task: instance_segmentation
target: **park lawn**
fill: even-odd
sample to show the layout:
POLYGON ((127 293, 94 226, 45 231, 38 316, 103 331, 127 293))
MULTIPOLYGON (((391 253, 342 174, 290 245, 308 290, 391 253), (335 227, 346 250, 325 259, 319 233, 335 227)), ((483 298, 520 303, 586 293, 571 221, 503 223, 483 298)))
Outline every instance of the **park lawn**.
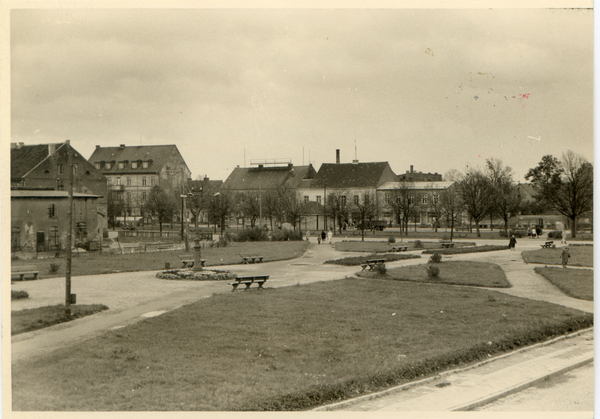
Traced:
POLYGON ((390 269, 387 272, 387 276, 395 280, 425 282, 441 284, 466 285, 470 286, 491 287, 511 287, 502 269, 499 265, 485 262, 465 261, 447 261, 441 263, 431 264, 439 268, 439 278, 430 278, 427 273, 427 264, 407 266, 390 269))
MULTIPOLYGON (((191 247, 189 252, 182 250, 140 253, 114 254, 95 252, 85 255, 72 257, 72 276, 103 274, 107 273, 120 272, 149 271, 165 269, 165 263, 169 263, 171 268, 177 268, 181 267, 180 255, 188 255, 193 258, 194 251, 191 247)), ((209 247, 201 249, 201 257, 206 260, 206 266, 237 264, 242 262, 241 255, 259 255, 264 257, 264 261, 286 260, 302 256, 308 246, 307 241, 287 241, 283 242, 231 242, 225 247, 209 247)), ((35 265, 39 272, 39 278, 65 277, 66 259, 62 258, 54 259, 24 260, 12 260, 12 266, 29 265, 35 265), (51 264, 60 264, 59 271, 53 274, 49 273, 51 264)))
POLYGON ((150 318, 35 359, 19 361, 12 365, 12 410, 109 411, 171 411, 300 410, 380 390, 428 376, 556 336, 592 326, 594 315, 561 306, 480 289, 374 279, 347 278, 339 280, 258 291, 219 294, 154 318, 150 318))
POLYGON ((71 305, 71 316, 65 314, 65 305, 49 306, 31 309, 27 309, 18 311, 11 312, 11 335, 15 335, 40 329, 66 322, 97 313, 108 309, 107 305, 96 304, 92 305, 71 305))
MULTIPOLYGON (((565 245, 558 246, 555 248, 540 249, 531 251, 522 251, 522 259, 527 263, 538 263, 548 265, 561 265, 562 262, 561 257, 562 251, 565 245)), ((571 256, 569 259, 568 265, 593 267, 593 246, 589 245, 569 245, 569 252, 571 256)))
POLYGON ((429 254, 438 253, 442 255, 464 254, 469 253, 476 253, 493 251, 506 250, 509 248, 505 245, 484 245, 480 246, 458 247, 431 250, 431 249, 423 251, 423 254, 429 254))
POLYGON ((536 267, 535 272, 541 275, 568 295, 575 298, 591 301, 593 301, 593 288, 594 276, 592 270, 582 269, 571 269, 540 267, 536 267))
POLYGON ((333 264, 345 266, 357 266, 362 264, 366 264, 368 260, 375 259, 384 259, 388 262, 418 258, 422 257, 419 255, 404 253, 393 253, 391 254, 373 254, 366 256, 347 257, 345 258, 330 260, 323 262, 326 264, 333 264))
MULTIPOLYGON (((435 249, 441 249, 441 242, 435 242, 421 241, 421 247, 415 247, 415 243, 413 241, 409 242, 398 242, 390 244, 388 242, 380 241, 342 241, 334 243, 336 251, 363 252, 374 252, 381 253, 390 252, 392 246, 407 246, 408 251, 414 250, 435 249)), ((464 243, 455 243, 455 246, 464 246, 470 244, 464 243)))

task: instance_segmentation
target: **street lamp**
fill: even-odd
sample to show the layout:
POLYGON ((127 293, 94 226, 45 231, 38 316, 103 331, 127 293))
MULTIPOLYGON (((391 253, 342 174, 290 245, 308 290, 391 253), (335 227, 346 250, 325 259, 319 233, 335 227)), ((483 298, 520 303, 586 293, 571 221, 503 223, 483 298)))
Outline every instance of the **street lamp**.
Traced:
POLYGON ((182 210, 181 223, 182 221, 181 230, 182 238, 184 239, 186 252, 189 252, 189 240, 187 232, 188 225, 187 224, 187 220, 185 208, 185 199, 189 196, 183 194, 179 196, 182 198, 182 210), (184 224, 185 222, 185 226, 184 228, 184 224))
MULTIPOLYGON (((193 271, 202 271, 201 252, 200 237, 198 223, 198 219, 200 214, 202 203, 202 195, 200 195, 200 200, 196 199, 192 200, 192 203, 195 209, 192 209, 190 204, 190 210, 193 214, 195 219, 195 228, 194 251, 194 260, 193 271)), ((192 188, 192 193, 188 193, 188 197, 194 197, 195 188, 192 188)), ((199 188, 199 192, 202 194, 203 190, 202 188, 199 188)))

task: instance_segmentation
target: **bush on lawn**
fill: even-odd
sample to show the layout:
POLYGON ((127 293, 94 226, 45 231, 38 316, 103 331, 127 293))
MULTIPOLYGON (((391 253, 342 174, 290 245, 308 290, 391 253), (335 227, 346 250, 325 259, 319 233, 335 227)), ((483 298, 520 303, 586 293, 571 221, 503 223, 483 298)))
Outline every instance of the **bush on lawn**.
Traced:
POLYGON ((60 269, 60 264, 56 263, 51 263, 49 267, 49 272, 50 274, 54 274, 58 272, 60 269))
POLYGON ((419 240, 415 240, 414 244, 414 248, 421 249, 419 248, 423 248, 423 245, 421 241, 419 240))
POLYGON ((388 243, 391 244, 392 244, 396 243, 396 239, 392 236, 391 235, 388 239, 388 243))
POLYGON ((252 228, 247 228, 238 233, 234 235, 235 239, 234 240, 238 242, 244 242, 251 241, 249 242, 260 241, 267 241, 268 239, 267 232, 259 227, 250 227, 252 228))
POLYGON ((507 238, 512 236, 513 234, 515 237, 516 238, 523 238, 525 233, 521 231, 509 230, 508 231, 508 235, 505 230, 500 230, 499 232, 499 236, 501 237, 505 237, 507 238))
POLYGON ((561 239, 562 237, 562 231, 558 231, 554 230, 556 231, 549 231, 547 237, 550 238, 561 239))
POLYGON ((30 297, 26 291, 19 291, 11 290, 11 300, 12 300, 28 298, 30 297))
POLYGON ((458 248, 454 248, 430 250, 426 250, 421 253, 426 254, 432 254, 437 252, 443 255, 457 254, 472 253, 484 252, 502 250, 506 250, 508 246, 504 245, 487 245, 483 246, 468 247, 458 248))
POLYGON ((385 264, 378 264, 375 266, 375 270, 378 275, 385 276, 387 272, 387 268, 385 264))
POLYGON ((441 263, 442 259, 442 257, 438 252, 434 252, 432 256, 430 256, 429 262, 432 263, 441 263))
POLYGON ((428 277, 433 278, 438 278, 439 276, 439 267, 431 264, 428 264, 426 268, 428 277))
POLYGON ((300 231, 296 231, 287 229, 280 229, 282 230, 277 230, 272 233, 272 241, 298 241, 303 240, 302 234, 300 231))

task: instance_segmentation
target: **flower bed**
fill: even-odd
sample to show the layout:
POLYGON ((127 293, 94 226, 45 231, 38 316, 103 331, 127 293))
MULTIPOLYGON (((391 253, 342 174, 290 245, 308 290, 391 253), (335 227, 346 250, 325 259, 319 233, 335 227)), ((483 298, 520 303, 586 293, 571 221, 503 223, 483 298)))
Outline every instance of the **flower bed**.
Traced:
POLYGON ((236 274, 232 273, 228 271, 210 270, 195 271, 188 269, 176 269, 174 270, 168 270, 156 273, 156 277, 163 279, 174 280, 209 281, 230 280, 236 278, 236 274))

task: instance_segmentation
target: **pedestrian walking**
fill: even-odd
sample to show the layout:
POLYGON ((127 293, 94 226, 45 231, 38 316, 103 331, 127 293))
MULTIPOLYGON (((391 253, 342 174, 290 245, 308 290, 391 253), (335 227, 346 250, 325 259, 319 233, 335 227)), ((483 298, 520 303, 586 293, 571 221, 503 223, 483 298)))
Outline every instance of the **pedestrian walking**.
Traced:
POLYGON ((570 254, 569 249, 568 247, 564 247, 561 255, 562 263, 562 267, 565 268, 566 268, 568 261, 569 257, 570 259, 570 254))
POLYGON ((333 231, 330 229, 327 234, 328 243, 331 244, 332 244, 333 231))
POLYGON ((561 244, 565 244, 567 243, 566 240, 566 232, 565 230, 561 230, 561 244))
POLYGON ((327 239, 327 232, 326 234, 324 229, 322 232, 321 230, 321 239, 323 242, 324 243, 325 243, 325 239, 327 239))
POLYGON ((537 234, 535 227, 531 229, 531 238, 536 238, 536 232, 537 234))
POLYGON ((517 242, 515 237, 516 236, 512 235, 509 241, 509 245, 508 246, 511 251, 513 251, 515 250, 515 246, 517 242))
POLYGON ((310 232, 308 229, 306 233, 306 239, 308 243, 310 240, 310 232))

